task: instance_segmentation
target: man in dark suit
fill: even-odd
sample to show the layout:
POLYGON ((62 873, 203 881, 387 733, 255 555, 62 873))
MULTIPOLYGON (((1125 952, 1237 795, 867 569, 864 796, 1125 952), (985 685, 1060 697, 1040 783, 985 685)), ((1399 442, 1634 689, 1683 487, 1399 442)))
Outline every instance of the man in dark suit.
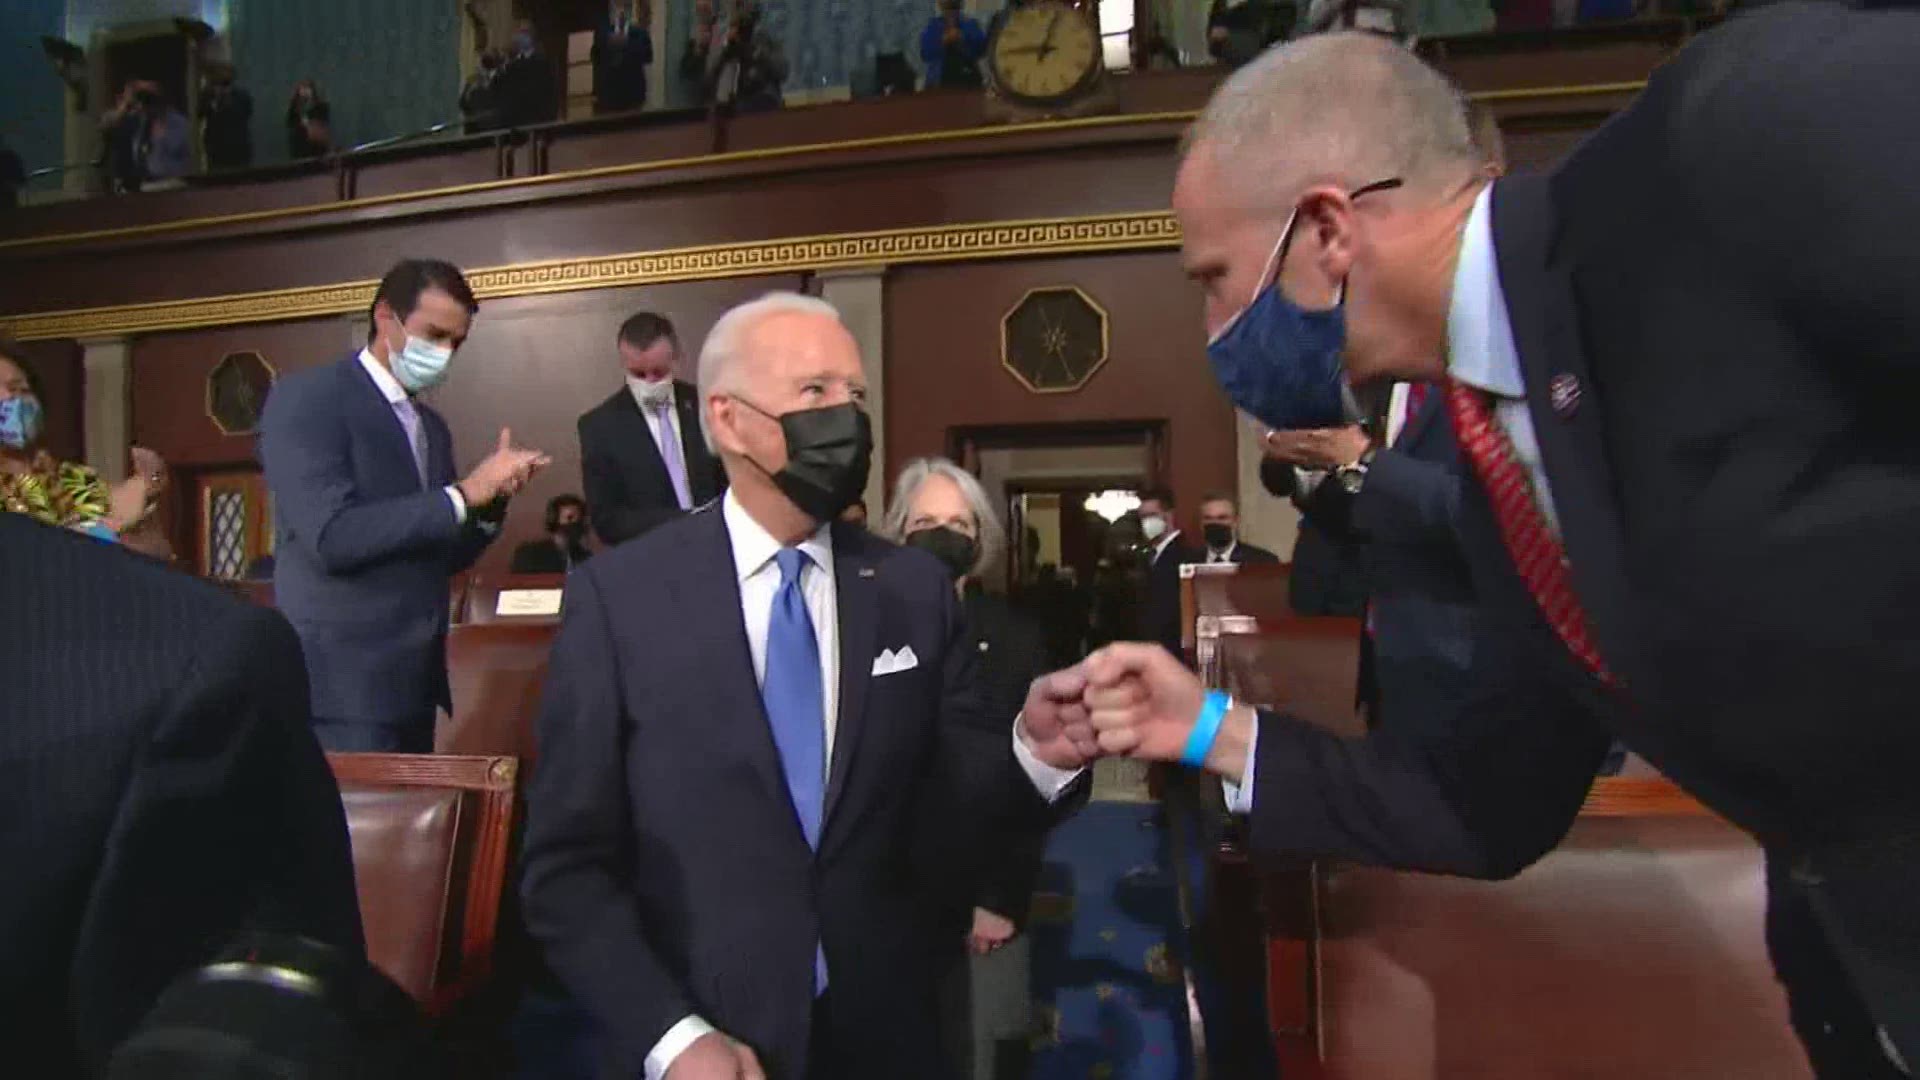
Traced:
POLYGON ((1468 482, 1444 403, 1431 384, 1401 382, 1394 387, 1380 443, 1359 426, 1270 432, 1264 437, 1270 462, 1333 473, 1333 482, 1304 505, 1305 519, 1357 546, 1367 578, 1366 617, 1361 656, 1360 694, 1370 727, 1388 722, 1445 735, 1467 692, 1476 605, 1471 574, 1457 531, 1462 488, 1468 482))
POLYGON ((0 512, 0 596, 6 596, 10 617, 0 621, 0 687, 6 687, 0 727, 0 862, 11 868, 0 892, 0 1015, 5 1017, 8 1059, 35 1077, 76 1077, 96 1071, 175 977, 206 961, 243 929, 291 931, 359 952, 363 946, 347 832, 337 787, 308 726, 306 690, 298 644, 283 618, 113 545, 0 512))
POLYGON ((314 724, 322 745, 337 751, 430 752, 436 708, 451 709, 445 654, 448 578, 468 568, 497 534, 507 498, 547 461, 543 454, 514 447, 505 429, 495 450, 457 483, 450 435, 444 420, 415 396, 442 381, 455 349, 465 340, 478 305, 459 270, 443 262, 405 259, 385 275, 373 300, 369 344, 357 355, 284 377, 269 396, 262 419, 259 451, 276 518, 275 601, 299 633, 311 681, 314 724))
POLYGON ((921 884, 969 851, 919 842, 966 814, 981 825, 976 844, 1018 827, 1038 829, 1094 749, 1082 710, 1056 706, 1081 690, 1076 674, 1037 681, 1012 727, 979 708, 952 578, 940 561, 833 520, 864 486, 872 446, 856 344, 829 304, 793 294, 775 294, 732 311, 716 324, 699 361, 705 430, 728 464, 733 486, 722 502, 597 557, 573 576, 538 728, 542 755, 530 783, 523 891, 528 925, 554 971, 602 1030, 605 1075, 678 1080, 753 1077, 887 1080, 940 1073, 932 967, 955 947, 921 884))
POLYGON ((1179 567, 1184 564, 1204 562, 1204 551, 1187 542, 1174 520, 1176 505, 1172 490, 1164 488, 1154 488, 1142 492, 1138 511, 1143 539, 1151 546, 1146 569, 1140 629, 1146 639, 1160 642, 1173 656, 1182 657, 1180 614, 1179 567))
MULTIPOLYGON (((1449 740, 1410 753, 1389 727, 1365 740, 1341 743, 1288 717, 1230 709, 1207 765, 1239 782, 1256 852, 1315 850, 1478 875, 1513 874, 1552 847, 1570 824, 1613 736, 1763 844, 1770 870, 1769 944, 1807 1050, 1823 1077, 1898 1076, 1892 1053, 1920 1063, 1919 804, 1912 781, 1920 731, 1908 718, 1920 670, 1920 464, 1904 394, 1888 392, 1913 376, 1915 256, 1881 239, 1913 214, 1920 145, 1884 102, 1887 86, 1911 83, 1920 12, 1783 2, 1732 18, 1660 69, 1640 98, 1545 176, 1483 182, 1451 86, 1402 51, 1347 34, 1301 40, 1244 69, 1208 107, 1175 190, 1188 267, 1206 286, 1215 365, 1235 377, 1259 371, 1237 347, 1295 309, 1337 313, 1298 326, 1345 326, 1341 356, 1351 378, 1441 381, 1468 473, 1458 525, 1478 604, 1470 697, 1449 740), (1265 191, 1222 198, 1236 179, 1265 191), (1349 103, 1308 115, 1297 102, 1349 103)), ((1109 745, 1161 758, 1191 729, 1201 694, 1191 678, 1140 646, 1092 661, 1088 701, 1109 745)), ((1236 401, 1278 428, 1325 424, 1315 375, 1330 360, 1319 344, 1282 330, 1262 350, 1291 391, 1272 396, 1240 379, 1236 401)))
POLYGON ((1257 564, 1278 564, 1280 560, 1276 554, 1265 548, 1240 540, 1237 503, 1233 497, 1224 493, 1214 493, 1207 496, 1200 505, 1202 536, 1205 548, 1203 561, 1208 563, 1257 564))
POLYGON ((584 544, 588 528, 586 503, 580 496, 568 493, 555 496, 548 502, 545 520, 546 538, 524 542, 515 548, 509 570, 516 574, 567 574, 592 556, 584 544))
POLYGON ((713 501, 725 488, 726 478, 718 461, 701 436, 698 400, 694 385, 673 377, 681 358, 679 342, 670 320, 644 311, 629 318, 618 331, 617 346, 626 373, 626 385, 578 419, 584 487, 594 530, 606 546, 616 545, 713 501))

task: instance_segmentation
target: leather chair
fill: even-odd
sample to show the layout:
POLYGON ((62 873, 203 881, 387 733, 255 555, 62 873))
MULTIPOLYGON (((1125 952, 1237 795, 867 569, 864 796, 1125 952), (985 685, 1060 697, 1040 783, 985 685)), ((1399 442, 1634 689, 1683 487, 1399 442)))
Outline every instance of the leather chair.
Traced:
POLYGON ((1181 571, 1181 630, 1183 651, 1195 658, 1203 676, 1210 666, 1212 642, 1223 632, 1254 630, 1272 621, 1294 617, 1290 599, 1290 564, 1182 564, 1181 571))
POLYGON ((539 711, 552 643, 558 627, 551 622, 513 621, 463 624, 450 628, 448 640, 449 681, 454 708, 451 717, 439 725, 436 734, 436 754, 511 755, 530 769, 535 756, 533 725, 539 711))
POLYGON ((506 874, 515 797, 516 761, 509 757, 366 754, 328 754, 328 759, 341 789, 349 827, 370 960, 435 1015, 443 1015, 485 983, 491 971, 506 874))
POLYGON ((1788 1025, 1784 996, 1773 977, 1762 934, 1765 899, 1762 853, 1750 838, 1659 779, 1602 778, 1561 847, 1511 882, 1489 882, 1359 867, 1324 868, 1317 906, 1318 963, 1314 990, 1316 1029, 1326 1080, 1434 1080, 1456 1077, 1568 1080, 1603 1075, 1709 1080, 1802 1080, 1812 1075, 1788 1025))

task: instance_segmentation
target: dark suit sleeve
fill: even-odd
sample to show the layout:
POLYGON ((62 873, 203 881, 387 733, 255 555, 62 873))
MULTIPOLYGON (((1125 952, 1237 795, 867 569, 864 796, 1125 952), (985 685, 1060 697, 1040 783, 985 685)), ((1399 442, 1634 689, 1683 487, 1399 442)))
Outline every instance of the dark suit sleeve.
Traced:
POLYGON ((695 1012, 685 991, 649 946, 627 883, 635 872, 635 847, 625 769, 625 718, 617 683, 619 665, 591 566, 570 577, 537 729, 540 758, 529 782, 522 885, 526 923, 550 967, 613 1042, 613 1058, 623 1066, 616 1075, 639 1077, 648 1050, 678 1021, 695 1012))
POLYGON ((112 824, 99 875, 86 898, 71 987, 81 1045, 101 1054, 120 1041, 167 983, 249 929, 297 933, 361 954, 364 949, 349 840, 339 790, 309 726, 307 682, 297 639, 278 613, 249 607, 200 632, 206 642, 167 702, 135 764, 112 824))
POLYGON ((303 546, 329 574, 346 574, 394 556, 433 550, 458 539, 462 529, 447 493, 435 488, 395 498, 372 500, 361 497, 354 484, 348 428, 337 410, 311 382, 300 386, 285 386, 269 396, 261 425, 260 454, 267 482, 279 512, 290 527, 281 541, 303 546))
MULTIPOLYGON (((1024 927, 1031 908, 1031 901, 1045 846, 1046 833, 1043 828, 1016 828, 990 854, 976 905, 1011 919, 1018 926, 1024 927)), ((1047 672, 1044 639, 1037 628, 1010 614, 1003 640, 996 646, 1004 656, 1018 657, 1017 672, 1009 680, 1029 685, 1047 672)))
POLYGON ((1359 495, 1354 500, 1351 513, 1352 524, 1361 534, 1456 546, 1463 479, 1457 470, 1445 463, 1421 460, 1394 449, 1381 449, 1374 457, 1359 495))
POLYGON ((1422 700, 1421 706, 1449 713, 1431 721, 1381 729, 1361 739, 1343 738, 1292 717, 1264 711, 1259 721, 1250 838, 1255 857, 1329 855, 1379 865, 1493 878, 1515 875, 1553 847, 1572 824, 1612 739, 1597 719, 1609 705, 1595 690, 1571 688, 1570 660, 1544 626, 1519 638, 1483 630, 1475 639, 1475 663, 1460 701, 1422 700))

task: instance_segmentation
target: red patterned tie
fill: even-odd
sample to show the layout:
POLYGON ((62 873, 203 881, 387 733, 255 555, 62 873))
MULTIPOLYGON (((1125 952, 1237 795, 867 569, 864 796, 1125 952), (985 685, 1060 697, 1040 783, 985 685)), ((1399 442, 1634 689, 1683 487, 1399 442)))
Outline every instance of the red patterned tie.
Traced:
POLYGON ((1585 615, 1571 586, 1569 566, 1561 541, 1548 526, 1526 469, 1519 463, 1508 435, 1493 421, 1485 392, 1450 380, 1446 384, 1447 401, 1456 439, 1490 499, 1501 536, 1522 579, 1549 623, 1573 655, 1606 686, 1618 685, 1592 640, 1585 615))

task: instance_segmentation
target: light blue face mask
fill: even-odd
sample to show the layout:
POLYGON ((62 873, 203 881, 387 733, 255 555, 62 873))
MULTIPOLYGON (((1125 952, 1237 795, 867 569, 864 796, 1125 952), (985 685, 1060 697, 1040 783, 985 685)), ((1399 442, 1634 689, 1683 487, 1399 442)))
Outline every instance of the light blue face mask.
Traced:
MULTIPOLYGON (((1263 269, 1252 298, 1210 341, 1206 352, 1219 382, 1235 406, 1274 430, 1297 430, 1340 426, 1349 420, 1351 396, 1344 379, 1343 356, 1346 340, 1344 313, 1344 281, 1332 308, 1308 311, 1284 296, 1278 284, 1279 269, 1300 216, 1296 207, 1263 269)), ((1400 186, 1398 179, 1367 185, 1354 191, 1348 198, 1400 186)))
POLYGON ((0 402, 0 445, 15 450, 24 450, 37 442, 43 429, 44 415, 42 406, 38 398, 31 393, 15 395, 0 402))
POLYGON ((410 335, 406 337, 403 348, 392 354, 392 369, 396 378, 410 394, 417 394, 432 388, 444 380, 454 351, 451 347, 436 345, 410 335))

